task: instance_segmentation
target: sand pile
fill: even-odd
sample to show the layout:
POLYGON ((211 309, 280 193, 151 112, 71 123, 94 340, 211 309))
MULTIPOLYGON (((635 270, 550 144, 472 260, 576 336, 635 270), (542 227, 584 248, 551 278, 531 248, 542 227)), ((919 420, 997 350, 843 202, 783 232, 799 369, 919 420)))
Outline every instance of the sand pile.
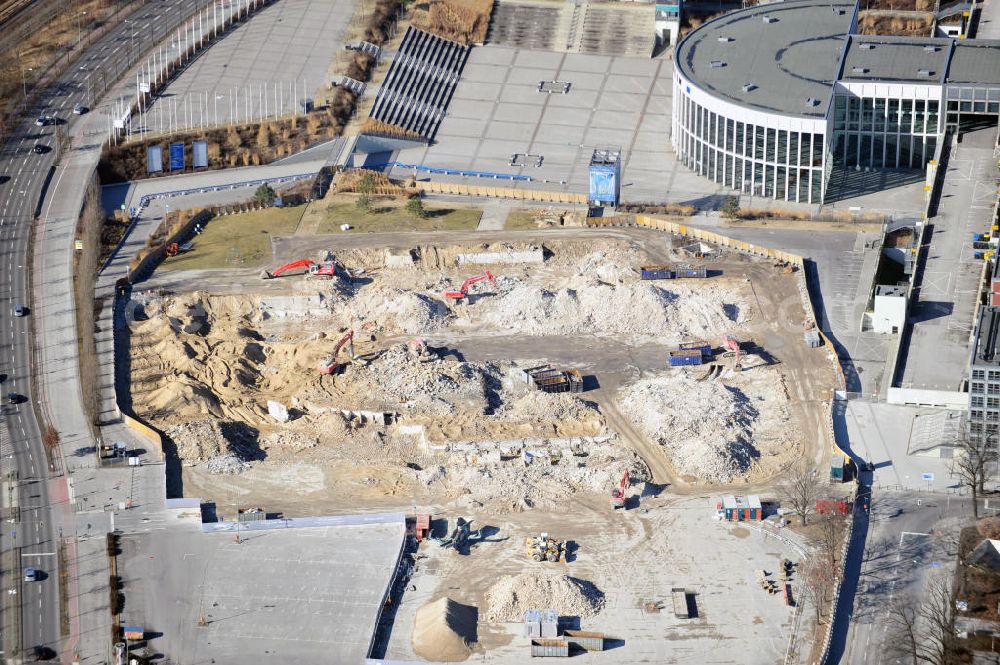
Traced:
POLYGON ((605 604, 604 593, 590 582, 565 575, 551 575, 529 573, 503 577, 486 592, 487 611, 486 620, 490 622, 509 622, 522 621, 525 610, 552 608, 564 616, 592 617, 602 610, 605 604))
POLYGON ((466 660, 471 652, 471 645, 477 641, 477 627, 478 611, 476 607, 459 604, 446 596, 420 607, 415 615, 412 637, 412 643, 415 653, 426 660, 438 662, 456 662, 466 660))
POLYGON ((775 368, 760 366, 750 371, 728 376, 723 380, 697 380, 688 375, 672 373, 642 380, 625 388, 618 397, 621 410, 654 441, 664 447, 679 474, 714 483, 730 482, 738 478, 769 473, 772 466, 793 449, 788 398, 780 373, 775 368))
POLYGON ((672 284, 669 289, 647 282, 638 282, 610 285, 595 277, 589 277, 557 289, 551 290, 534 284, 520 283, 495 296, 476 301, 475 321, 516 334, 533 335, 577 334, 632 334, 674 338, 716 336, 722 331, 733 329, 745 322, 741 313, 748 310, 731 290, 708 282, 702 283, 696 289, 680 284, 672 284))

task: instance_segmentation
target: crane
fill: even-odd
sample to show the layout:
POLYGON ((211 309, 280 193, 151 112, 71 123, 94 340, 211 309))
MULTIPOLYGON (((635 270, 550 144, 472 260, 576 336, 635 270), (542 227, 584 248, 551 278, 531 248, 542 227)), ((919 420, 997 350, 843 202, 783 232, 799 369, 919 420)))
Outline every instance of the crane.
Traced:
POLYGON ((337 343, 331 356, 324 361, 317 367, 317 371, 321 374, 330 375, 338 371, 342 365, 336 361, 340 350, 345 344, 349 344, 349 353, 352 360, 355 358, 353 343, 354 330, 352 329, 347 331, 341 339, 337 343))
POLYGON ((735 353, 734 366, 734 371, 738 372, 742 370, 741 359, 741 350, 739 341, 731 335, 726 335, 723 340, 724 348, 735 353))
POLYGON ((610 500, 612 509, 624 508, 626 503, 626 491, 629 484, 629 474, 627 469, 626 469, 621 479, 619 487, 612 487, 610 500))
POLYGON ((309 278, 331 278, 336 275, 337 265, 334 261, 320 263, 307 259, 303 259, 285 264, 272 271, 264 271, 260 274, 262 279, 270 279, 275 278, 288 271, 295 270, 301 268, 307 268, 309 278))
POLYGON ((458 300, 465 298, 468 294, 469 288, 472 285, 482 281, 489 280, 495 286, 495 278, 488 270, 485 273, 471 277, 465 280, 458 290, 444 290, 443 297, 458 300))

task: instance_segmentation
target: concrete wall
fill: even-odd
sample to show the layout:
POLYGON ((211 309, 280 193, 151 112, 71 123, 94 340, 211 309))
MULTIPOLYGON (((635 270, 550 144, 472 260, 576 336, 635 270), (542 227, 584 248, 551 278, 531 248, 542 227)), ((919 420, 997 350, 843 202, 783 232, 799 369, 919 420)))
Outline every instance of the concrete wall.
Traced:
POLYGON ((900 388, 891 387, 888 391, 887 402, 891 404, 896 404, 920 406, 927 406, 966 411, 968 407, 968 394, 961 392, 900 388))

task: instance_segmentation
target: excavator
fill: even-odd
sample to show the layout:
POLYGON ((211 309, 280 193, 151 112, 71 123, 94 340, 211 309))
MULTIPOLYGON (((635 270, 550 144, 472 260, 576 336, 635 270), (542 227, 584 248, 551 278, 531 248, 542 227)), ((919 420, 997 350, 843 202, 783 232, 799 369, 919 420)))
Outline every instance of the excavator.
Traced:
POLYGON ((626 504, 626 491, 629 485, 630 476, 627 469, 626 469, 621 479, 619 487, 613 487, 611 491, 610 503, 613 509, 624 508, 626 504))
POLYGON ((272 271, 265 270, 261 274, 261 279, 270 279, 275 278, 288 271, 304 268, 308 270, 308 278, 324 278, 328 279, 332 278, 336 275, 338 267, 335 261, 319 263, 306 258, 285 264, 272 271))
POLYGON ((735 372, 739 372, 742 370, 741 357, 741 350, 739 341, 734 337, 726 334, 723 340, 724 348, 728 351, 733 352, 735 355, 733 368, 735 372))
POLYGON ((337 372, 343 365, 337 361, 338 353, 345 344, 349 344, 348 350, 351 360, 355 358, 353 339, 354 331, 352 329, 347 331, 343 337, 338 341, 331 356, 324 361, 316 368, 320 374, 331 375, 337 372))
POLYGON ((462 284, 458 290, 444 290, 443 297, 447 299, 461 300, 467 296, 469 291, 469 287, 481 281, 489 280, 495 286, 495 277, 487 270, 485 273, 468 278, 462 284))

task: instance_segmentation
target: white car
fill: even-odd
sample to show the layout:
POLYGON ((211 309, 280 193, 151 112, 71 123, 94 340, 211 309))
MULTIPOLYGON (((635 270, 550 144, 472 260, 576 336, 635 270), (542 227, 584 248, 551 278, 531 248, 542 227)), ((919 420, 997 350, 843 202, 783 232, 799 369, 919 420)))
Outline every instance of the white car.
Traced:
POLYGON ((80 115, 87 111, 86 107, 80 103, 76 103, 73 108, 73 114, 80 115))
POLYGON ((24 569, 24 582, 33 582, 38 580, 38 571, 32 567, 28 567, 24 569))
POLYGON ((44 126, 48 124, 48 118, 44 115, 42 115, 37 118, 35 122, 36 126, 44 126))

